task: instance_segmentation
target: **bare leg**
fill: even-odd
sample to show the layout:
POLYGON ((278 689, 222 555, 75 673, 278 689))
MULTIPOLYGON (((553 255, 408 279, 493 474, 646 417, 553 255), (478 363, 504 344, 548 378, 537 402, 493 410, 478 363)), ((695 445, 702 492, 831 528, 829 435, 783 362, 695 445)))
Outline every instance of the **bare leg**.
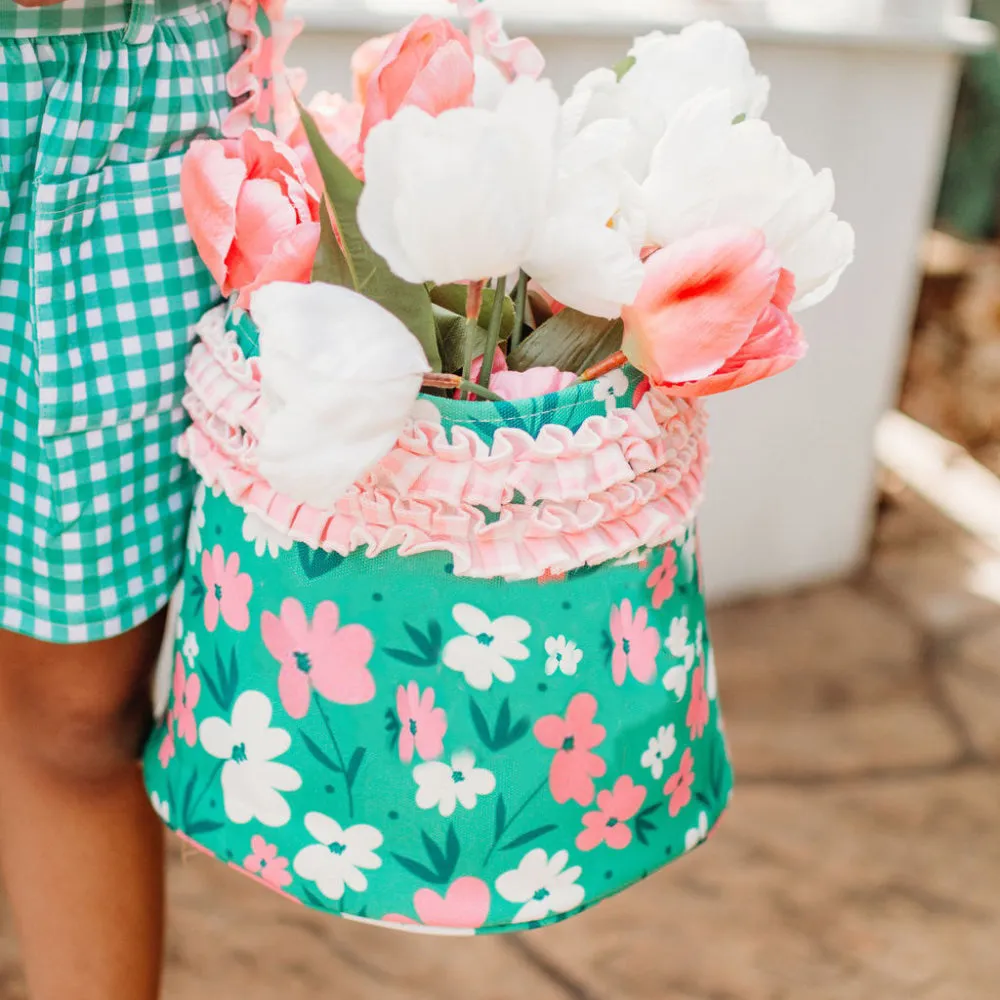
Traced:
POLYGON ((145 798, 136 757, 148 723, 149 679, 163 627, 163 616, 118 639, 82 646, 54 646, 0 631, 0 865, 19 932, 29 989, 34 1000, 152 1000, 158 996, 163 932, 163 866, 161 829, 145 798))

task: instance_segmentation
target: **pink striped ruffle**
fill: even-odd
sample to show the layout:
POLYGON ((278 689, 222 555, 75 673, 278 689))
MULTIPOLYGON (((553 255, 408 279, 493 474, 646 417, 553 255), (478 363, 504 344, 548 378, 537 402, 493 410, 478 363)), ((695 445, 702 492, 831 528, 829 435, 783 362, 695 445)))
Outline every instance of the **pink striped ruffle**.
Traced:
POLYGON ((299 542, 344 555, 363 548, 370 557, 394 548, 401 556, 446 551, 452 555, 456 574, 475 578, 533 579, 628 556, 641 547, 659 545, 682 535, 695 515, 700 500, 707 457, 704 410, 698 402, 647 393, 636 409, 613 410, 587 419, 578 430, 550 424, 535 438, 514 428, 499 428, 491 446, 468 429, 414 419, 387 457, 328 510, 322 511, 278 493, 260 474, 255 459, 257 433, 264 418, 258 362, 243 356, 219 309, 204 318, 188 368, 188 390, 184 402, 194 422, 182 441, 182 450, 209 486, 221 488, 231 501, 299 542))

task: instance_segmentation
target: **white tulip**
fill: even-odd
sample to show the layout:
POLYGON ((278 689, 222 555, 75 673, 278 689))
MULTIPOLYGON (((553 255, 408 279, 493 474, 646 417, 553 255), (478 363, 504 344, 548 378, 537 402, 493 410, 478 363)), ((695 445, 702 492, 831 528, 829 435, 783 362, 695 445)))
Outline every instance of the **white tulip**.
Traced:
POLYGON ((752 120, 732 125, 730 97, 723 92, 710 92, 690 102, 675 118, 654 151, 643 193, 649 242, 664 245, 718 226, 761 229, 780 262, 796 279, 796 310, 816 304, 831 293, 854 254, 854 230, 833 213, 834 181, 828 169, 815 175, 806 162, 792 154, 765 122, 752 120))
POLYGON ((590 315, 614 318, 620 315, 622 306, 633 302, 642 284, 644 272, 638 255, 645 222, 638 222, 635 212, 641 204, 641 193, 620 162, 630 132, 626 122, 605 120, 592 123, 560 146, 557 161, 557 175, 548 204, 522 266, 555 300, 590 315))
POLYGON ((560 101, 549 82, 520 78, 504 89, 495 108, 455 108, 435 118, 413 107, 403 108, 395 117, 374 127, 367 140, 365 159, 366 184, 358 207, 358 219, 363 235, 397 275, 411 282, 447 283, 464 280, 483 280, 515 272, 524 260, 549 201, 554 174, 560 101))
POLYGON ((502 97, 510 83, 499 67, 492 60, 476 55, 474 59, 474 76, 473 107, 496 110, 502 97))
POLYGON ((635 63, 619 82, 611 69, 596 70, 580 80, 563 110, 563 128, 574 132, 595 121, 611 118, 629 122, 632 131, 623 161, 639 182, 645 179, 652 151, 678 113, 692 99, 709 90, 726 94, 729 119, 761 117, 766 107, 769 93, 769 81, 754 71, 745 42, 736 30, 717 22, 698 22, 671 36, 658 31, 636 39, 630 54, 635 63))
POLYGON ((349 487, 390 451, 411 412, 428 366, 421 345, 400 320, 378 304, 349 289, 322 283, 302 284, 279 282, 265 286, 253 294, 252 311, 260 333, 261 390, 265 408, 257 451, 259 469, 272 486, 293 498, 327 511, 349 487))

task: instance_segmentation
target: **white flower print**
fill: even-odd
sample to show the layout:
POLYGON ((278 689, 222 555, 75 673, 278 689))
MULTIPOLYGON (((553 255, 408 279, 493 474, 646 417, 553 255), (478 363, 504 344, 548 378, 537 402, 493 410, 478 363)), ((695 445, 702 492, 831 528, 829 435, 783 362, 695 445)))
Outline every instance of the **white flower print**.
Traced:
POLYGON ((669 727, 661 726, 658 731, 657 735, 649 740, 648 746, 641 759, 641 765, 650 770, 653 779, 658 780, 662 778, 664 771, 664 762, 670 759, 675 751, 677 744, 675 733, 675 727, 672 723, 669 727))
POLYGON ((683 661, 682 665, 676 665, 665 672, 662 682, 665 689, 674 693, 679 702, 683 699, 687 689, 688 677, 696 659, 696 644, 691 642, 687 617, 682 616, 673 619, 664 646, 667 651, 674 659, 683 661))
POLYGON ((699 816, 698 825, 694 828, 688 830, 685 837, 685 850, 690 851, 694 849, 706 839, 708 835, 708 820, 706 812, 702 811, 699 816))
POLYGON ((278 827, 286 825, 291 817, 290 809, 282 793, 297 790, 302 784, 301 776, 291 767, 274 760, 289 749, 292 737, 284 730, 271 727, 272 704, 262 692, 248 691, 240 695, 233 708, 231 724, 218 717, 206 718, 199 727, 200 740, 207 753, 223 761, 221 779, 226 816, 235 824, 245 824, 255 819, 265 826, 278 827))
POLYGON ((517 869, 502 874, 495 882, 498 893, 508 902, 524 904, 514 917, 514 923, 532 922, 544 919, 553 913, 562 914, 581 906, 586 890, 576 882, 583 870, 578 866, 566 867, 569 857, 568 851, 562 850, 549 857, 543 849, 537 847, 524 856, 517 869))
POLYGON ((196 489, 192 513, 189 524, 187 544, 189 562, 194 566, 203 547, 201 532, 206 524, 206 518, 204 507, 206 492, 205 483, 201 482, 196 489))
POLYGON ((695 570, 697 547, 697 536, 695 530, 689 530, 681 547, 680 560, 680 568, 683 579, 689 581, 693 579, 695 570))
POLYGON ((190 669, 194 669, 195 661, 199 653, 199 646, 197 636, 194 632, 189 632, 184 639, 182 649, 183 655, 187 661, 190 669))
POLYGON ((706 691, 708 698, 712 701, 716 700, 718 693, 718 681, 714 651, 710 646, 707 655, 706 680, 706 691))
POLYGON ((309 812, 304 819, 304 824, 309 833, 318 843, 305 847, 298 852, 293 863, 294 871, 304 879, 314 882, 321 893, 331 900, 341 900, 347 887, 356 892, 364 892, 368 886, 368 880, 362 869, 374 870, 381 867, 382 860, 375 852, 383 843, 383 835, 373 826, 360 824, 344 828, 333 819, 319 812, 309 812))
POLYGON ((266 522, 257 514, 249 512, 244 517, 242 533, 245 540, 254 543, 254 548, 257 556, 262 558, 266 551, 272 558, 277 558, 281 552, 290 550, 294 542, 289 536, 266 522))
POLYGON ((512 683, 515 678, 515 671, 510 661, 520 661, 528 658, 529 652, 523 641, 530 636, 530 625, 523 619, 512 616, 504 616, 492 621, 482 610, 467 604, 454 605, 452 614, 455 621, 466 634, 449 640, 442 654, 443 664, 453 670, 463 673, 468 684, 477 690, 488 690, 495 679, 503 683, 512 683))
POLYGON ((151 794, 150 799, 154 810, 165 823, 169 824, 170 820, 170 802, 161 799, 157 792, 153 791, 151 794))
POLYGON ((545 642, 545 649, 547 656, 545 671, 549 677, 560 671, 567 676, 575 675, 583 656, 582 652, 573 641, 567 640, 565 636, 548 637, 545 642))
POLYGON ((413 769, 413 776, 417 783, 416 803, 419 808, 426 810, 437 808, 442 816, 449 817, 454 813, 458 804, 469 811, 475 808, 478 797, 491 794, 496 788, 496 777, 488 770, 475 767, 475 757, 470 751, 459 751, 452 756, 451 765, 441 761, 422 762, 413 769))
POLYGON ((621 369, 617 369, 596 379, 593 388, 593 398, 599 402, 603 402, 610 408, 614 408, 617 402, 617 398, 627 393, 629 386, 628 378, 621 369))
POLYGON ((683 616, 672 619, 668 635, 664 645, 668 652, 676 659, 685 659, 690 652, 689 641, 689 628, 687 618, 683 616))

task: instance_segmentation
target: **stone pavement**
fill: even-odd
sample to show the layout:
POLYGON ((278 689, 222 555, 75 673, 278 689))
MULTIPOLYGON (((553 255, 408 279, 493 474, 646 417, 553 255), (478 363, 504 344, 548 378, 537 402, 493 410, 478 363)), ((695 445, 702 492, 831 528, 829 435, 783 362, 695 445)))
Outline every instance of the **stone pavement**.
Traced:
MULTIPOLYGON (((723 700, 739 779, 731 811, 706 847, 625 894, 572 921, 530 935, 458 941, 402 935, 313 915, 200 855, 171 858, 171 912, 166 1000, 732 1000, 996 1000, 1000 995, 1000 554, 979 546, 904 493, 886 501, 873 566, 853 582, 716 610, 713 621, 723 700)), ((23 1000, 8 923, 0 925, 0 1000, 23 1000)))

